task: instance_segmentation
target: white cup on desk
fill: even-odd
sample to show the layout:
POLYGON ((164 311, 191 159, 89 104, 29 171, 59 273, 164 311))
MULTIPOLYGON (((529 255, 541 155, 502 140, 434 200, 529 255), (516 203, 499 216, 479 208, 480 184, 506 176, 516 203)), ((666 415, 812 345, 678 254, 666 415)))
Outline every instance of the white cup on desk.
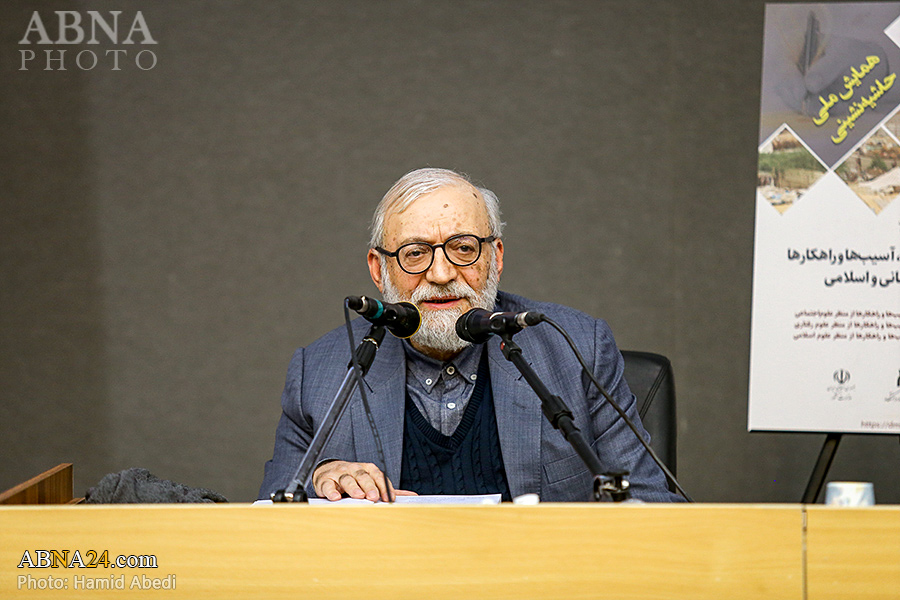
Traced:
POLYGON ((871 506, 875 504, 874 487, 871 482, 858 482, 836 481, 827 483, 826 490, 825 504, 832 506, 846 506, 850 507, 871 506))

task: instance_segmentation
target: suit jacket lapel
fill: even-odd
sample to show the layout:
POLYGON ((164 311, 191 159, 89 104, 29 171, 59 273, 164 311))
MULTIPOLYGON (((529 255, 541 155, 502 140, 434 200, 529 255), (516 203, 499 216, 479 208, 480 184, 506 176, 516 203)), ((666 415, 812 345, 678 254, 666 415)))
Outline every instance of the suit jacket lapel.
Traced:
MULTIPOLYGON (((384 451, 388 477, 396 487, 399 483, 401 467, 405 401, 406 394, 405 383, 405 354, 400 340, 389 334, 385 338, 368 373, 364 378, 367 398, 384 451)), ((357 389, 352 399, 351 412, 354 447, 357 461, 379 463, 374 438, 362 402, 361 394, 357 389)))
POLYGON ((531 492, 541 493, 541 427, 543 418, 539 399, 512 363, 502 355, 499 338, 494 337, 487 344, 492 391, 503 460, 512 497, 531 492))

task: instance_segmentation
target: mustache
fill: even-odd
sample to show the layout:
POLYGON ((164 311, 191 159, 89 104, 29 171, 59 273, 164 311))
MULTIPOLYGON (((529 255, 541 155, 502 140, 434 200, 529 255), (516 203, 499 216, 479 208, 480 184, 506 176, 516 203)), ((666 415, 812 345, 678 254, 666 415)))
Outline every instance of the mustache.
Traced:
POLYGON ((468 300, 472 302, 476 301, 478 297, 476 293, 472 287, 462 282, 454 281, 443 285, 439 285, 427 283, 421 285, 414 290, 410 296, 410 301, 418 306, 422 302, 437 297, 442 297, 451 296, 468 300))

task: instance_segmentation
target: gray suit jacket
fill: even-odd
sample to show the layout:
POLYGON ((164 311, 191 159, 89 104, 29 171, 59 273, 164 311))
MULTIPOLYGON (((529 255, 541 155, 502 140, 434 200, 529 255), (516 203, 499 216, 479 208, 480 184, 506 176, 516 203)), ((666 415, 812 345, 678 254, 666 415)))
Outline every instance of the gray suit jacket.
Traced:
MULTIPOLYGON (((500 350, 498 337, 487 342, 489 368, 502 454, 511 496, 537 492, 542 501, 589 501, 593 480, 584 464, 559 431, 554 429, 542 414, 540 400, 500 350)), ((551 392, 561 397, 572 411, 575 422, 608 471, 628 470, 633 497, 648 501, 668 501, 680 499, 668 491, 664 475, 619 416, 590 383, 562 336, 546 323, 517 333, 514 339, 551 392)), ((344 326, 295 352, 289 367, 282 399, 283 413, 277 428, 273 459, 267 462, 259 498, 267 499, 270 493, 287 486, 346 373, 351 351, 344 326)), ((635 400, 623 377, 623 360, 606 323, 573 309, 554 304, 536 302, 501 292, 498 296, 497 311, 539 310, 567 330, 599 381, 649 439, 639 422, 635 400)), ((395 483, 400 481, 406 389, 405 356, 401 341, 388 333, 365 379, 367 396, 384 449, 387 475, 395 483)), ((322 457, 378 464, 374 440, 357 389, 322 457)), ((369 326, 363 319, 353 321, 354 340, 358 343, 369 326)))

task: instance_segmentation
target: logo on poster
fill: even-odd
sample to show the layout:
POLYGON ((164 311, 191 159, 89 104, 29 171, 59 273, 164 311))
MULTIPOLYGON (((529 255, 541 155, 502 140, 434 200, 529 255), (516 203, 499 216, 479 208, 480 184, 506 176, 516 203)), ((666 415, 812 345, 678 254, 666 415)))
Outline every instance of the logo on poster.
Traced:
POLYGON ((844 369, 840 369, 835 371, 833 375, 835 382, 842 385, 846 384, 850 379, 850 373, 844 369))
MULTIPOLYGON (((108 11, 108 17, 104 17, 99 11, 89 10, 83 14, 78 11, 54 11, 57 26, 55 39, 50 36, 39 11, 33 12, 24 34, 18 42, 19 46, 41 45, 60 46, 84 44, 89 45, 153 45, 157 44, 141 11, 136 11, 128 26, 125 18, 120 26, 121 11, 108 11), (124 35, 120 42, 120 33, 124 35)), ((20 53, 20 71, 28 71, 33 66, 43 66, 43 70, 54 70, 67 71, 67 66, 84 71, 89 71, 101 64, 114 71, 122 70, 121 64, 131 60, 137 68, 146 71, 154 68, 157 63, 157 55, 151 49, 142 49, 132 55, 128 52, 134 48, 89 49, 81 50, 72 57, 67 53, 69 49, 43 49, 43 57, 39 57, 41 52, 30 48, 21 48, 20 53)))
POLYGON ((900 402, 900 376, 899 374, 895 385, 896 389, 889 391, 884 398, 884 402, 900 402))
POLYGON ((829 386, 826 388, 831 397, 831 401, 843 402, 853 400, 851 393, 855 390, 856 385, 846 385, 850 380, 851 376, 849 371, 845 369, 839 369, 833 372, 833 380, 838 384, 829 386))

